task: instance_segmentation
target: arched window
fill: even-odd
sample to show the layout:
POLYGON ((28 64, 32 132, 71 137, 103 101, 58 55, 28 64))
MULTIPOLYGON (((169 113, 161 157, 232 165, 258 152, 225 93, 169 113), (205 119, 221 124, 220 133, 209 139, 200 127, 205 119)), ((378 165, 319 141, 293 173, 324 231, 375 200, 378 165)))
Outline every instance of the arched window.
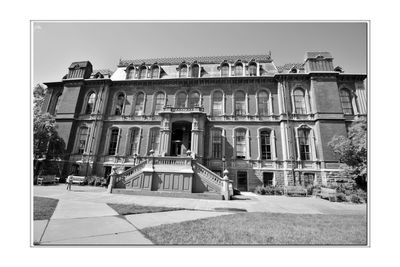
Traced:
POLYGON ((257 64, 254 62, 250 62, 248 66, 249 77, 250 76, 256 76, 257 74, 257 64))
POLYGON ((351 95, 349 91, 350 90, 345 89, 341 89, 340 92, 340 97, 342 109, 344 114, 349 115, 353 115, 353 109, 351 101, 351 95))
POLYGON ((222 129, 215 128, 211 130, 211 138, 212 148, 211 146, 212 152, 212 158, 221 159, 222 157, 222 134, 222 129))
POLYGON ((298 140, 300 155, 300 159, 303 160, 309 160, 311 159, 310 146, 310 129, 306 128, 301 128, 299 129, 298 130, 298 140))
POLYGON ((295 89, 293 93, 293 97, 295 109, 295 113, 298 114, 306 114, 306 108, 304 92, 302 89, 295 89))
POLYGON ((125 102, 125 97, 124 93, 119 93, 116 100, 115 110, 114 115, 122 115, 123 109, 125 102))
POLYGON ((138 154, 139 145, 140 141, 140 129, 138 128, 131 128, 129 133, 128 140, 128 156, 133 156, 134 154, 138 154))
POLYGON ((221 65, 221 77, 228 77, 229 75, 229 65, 228 63, 224 63, 222 64, 221 65))
POLYGON ((89 132, 89 128, 87 127, 82 127, 81 126, 79 135, 78 144, 77 153, 79 154, 83 154, 85 152, 88 138, 89 132))
POLYGON ((179 77, 182 78, 186 78, 187 76, 187 66, 184 64, 183 63, 180 67, 179 72, 179 77))
POLYGON ((186 93, 182 92, 181 92, 177 94, 176 99, 176 107, 183 108, 181 107, 186 107, 186 100, 187 96, 186 93))
POLYGON ((196 78, 200 77, 200 72, 199 74, 200 69, 198 64, 193 64, 191 68, 191 77, 196 78))
POLYGON ((159 76, 160 68, 157 66, 153 66, 151 73, 151 78, 154 79, 159 78, 159 76))
POLYGON ((212 104, 212 116, 221 116, 223 113, 223 93, 220 91, 215 91, 213 94, 212 99, 213 103, 212 104))
POLYGON ((241 63, 237 63, 235 66, 234 71, 234 75, 237 76, 243 76, 243 64, 241 63))
POLYGON ((119 135, 119 129, 117 128, 115 128, 111 130, 110 137, 108 153, 108 155, 115 155, 117 151, 117 147, 119 135))
POLYGON ((145 79, 146 77, 147 72, 147 68, 145 66, 141 66, 143 67, 140 67, 139 74, 138 78, 141 79, 145 79))
POLYGON ((189 96, 189 108, 194 108, 195 106, 199 106, 200 96, 198 92, 191 92, 189 96))
POLYGON ((162 111, 165 104, 165 94, 161 92, 157 93, 155 101, 155 108, 154 110, 155 114, 158 114, 159 111, 162 111))
POLYGON ((128 67, 127 74, 127 79, 130 80, 134 79, 135 75, 134 77, 135 73, 135 69, 134 67, 130 67, 129 69, 128 67))
POLYGON ((246 137, 246 129, 236 129, 235 132, 235 142, 236 158, 241 159, 247 158, 246 157, 247 152, 246 137))
POLYGON ((150 131, 149 139, 148 152, 151 150, 153 150, 155 155, 159 148, 160 138, 160 129, 158 128, 151 128, 150 131))
POLYGON ((240 116, 246 115, 246 96, 244 92, 242 91, 237 91, 235 94, 235 115, 240 116))
POLYGON ((134 115, 139 116, 144 114, 144 104, 145 98, 144 93, 138 93, 136 99, 134 115))
POLYGON ((266 90, 265 92, 264 90, 262 91, 260 91, 258 95, 258 114, 261 115, 265 116, 269 115, 269 95, 266 90))
POLYGON ((260 132, 260 143, 261 159, 263 160, 270 159, 272 158, 271 149, 271 132, 267 130, 264 130, 260 132))
POLYGON ((87 102, 85 114, 91 114, 93 112, 95 104, 96 96, 97 95, 93 92, 89 94, 88 100, 87 102))
POLYGON ((62 94, 61 93, 57 95, 55 101, 54 109, 53 114, 56 115, 59 108, 61 97, 62 94))

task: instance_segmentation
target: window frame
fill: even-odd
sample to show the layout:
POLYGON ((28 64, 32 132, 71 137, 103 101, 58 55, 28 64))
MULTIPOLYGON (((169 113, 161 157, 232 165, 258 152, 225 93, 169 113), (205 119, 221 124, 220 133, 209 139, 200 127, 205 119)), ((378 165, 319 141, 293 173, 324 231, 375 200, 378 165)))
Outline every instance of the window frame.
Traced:
POLYGON ((190 92, 189 93, 187 96, 187 107, 189 108, 193 108, 197 106, 200 106, 201 100, 201 95, 199 91, 195 90, 190 92), (194 101, 192 104, 193 97, 191 97, 195 94, 197 94, 198 99, 197 100, 197 105, 194 101))
POLYGON ((211 158, 214 159, 222 159, 222 157, 224 153, 223 151, 224 147, 224 130, 221 128, 217 127, 213 127, 212 129, 211 127, 210 133, 211 141, 210 139, 211 149, 211 158), (215 142, 215 137, 218 137, 218 142, 215 142), (214 148, 218 148, 217 150, 214 148))
POLYGON ((135 103, 133 111, 133 115, 136 116, 141 116, 145 115, 145 111, 146 95, 143 91, 138 91, 135 97, 135 103), (139 96, 142 95, 143 95, 143 99, 141 104, 140 102, 138 106, 138 104, 139 96), (141 110, 138 110, 138 107, 141 107, 141 110), (140 111, 142 112, 139 112, 140 111))
POLYGON ((341 88, 339 91, 339 96, 341 104, 342 111, 344 115, 354 115, 354 111, 353 104, 352 102, 353 98, 352 94, 350 90, 346 88, 341 88), (349 101, 343 102, 344 98, 345 98, 349 101), (345 96, 344 97, 342 93, 346 93, 347 95, 345 96), (347 104, 349 106, 344 106, 347 104), (351 112, 348 112, 349 111, 351 112))
POLYGON ((249 133, 247 128, 241 127, 237 127, 239 128, 234 128, 233 132, 234 134, 234 145, 235 159, 240 159, 244 160, 249 158, 249 150, 248 137, 249 133), (244 134, 239 136, 243 138, 239 144, 238 139, 239 135, 238 134, 240 132, 244 132, 242 133, 244 134), (238 150, 239 146, 240 147, 244 149, 241 151, 238 150), (238 152, 241 152, 242 155, 238 156, 238 152))
POLYGON ((153 107, 153 112, 156 116, 161 111, 163 111, 163 109, 166 104, 167 99, 166 97, 166 93, 162 91, 159 91, 155 93, 154 98, 153 104, 154 108, 153 107), (163 96, 163 103, 158 103, 158 96, 162 94, 163 96), (157 109, 158 105, 159 106, 162 105, 160 109, 157 109))
POLYGON ((244 116, 248 115, 247 95, 247 93, 243 90, 236 90, 234 93, 234 102, 233 111, 235 116, 244 116), (244 98, 242 101, 238 101, 238 96, 237 98, 238 93, 242 93, 244 94, 244 98), (244 106, 240 109, 241 112, 237 112, 239 111, 238 107, 239 104, 244 106), (242 112, 243 110, 245 112, 242 112), (242 102, 244 103, 241 103, 242 102))
POLYGON ((293 109, 294 113, 295 114, 304 115, 308 113, 307 107, 306 94, 306 90, 300 87, 296 87, 292 92, 293 109), (302 94, 303 95, 299 95, 295 93, 297 92, 301 92, 302 94), (299 97, 301 97, 301 101, 299 101, 299 97), (301 103, 301 106, 299 106, 299 103, 301 103))
POLYGON ((95 91, 92 91, 87 94, 87 96, 86 103, 84 113, 85 115, 89 115, 93 113, 95 109, 96 99, 97 101, 97 95, 95 91), (94 95, 94 99, 92 104, 93 106, 92 105, 91 110, 92 111, 88 112, 89 104, 91 103, 89 103, 91 100, 91 96, 94 95))
POLYGON ((219 89, 212 91, 211 98, 211 116, 223 116, 225 113, 225 96, 223 91, 219 89), (221 113, 217 114, 214 112, 218 109, 213 108, 215 107, 215 103, 219 103, 220 102, 220 104, 217 104, 221 106, 220 108, 220 112, 221 113), (215 95, 216 93, 220 93, 221 95, 221 101, 215 102, 215 95))
POLYGON ((126 157, 127 156, 139 155, 140 149, 141 140, 142 128, 135 126, 128 129, 127 140, 126 157), (135 138, 132 138, 132 136, 135 131, 136 133, 135 138), (133 146, 136 142, 136 148, 133 146))
POLYGON ((148 145, 146 154, 150 152, 150 150, 154 150, 154 155, 158 155, 159 153, 160 146, 161 140, 161 131, 160 127, 156 127, 158 126, 149 128, 148 139, 148 145), (153 135, 153 134, 155 130, 157 130, 157 134, 155 138, 153 135), (157 147, 154 147, 155 144, 157 144, 157 147), (157 140, 158 140, 158 142, 154 142, 157 140))
POLYGON ((188 98, 188 94, 184 91, 178 91, 175 96, 175 108, 186 108, 187 106, 188 98), (182 95, 185 94, 185 98, 184 105, 182 106, 178 106, 178 103, 181 103, 177 101, 179 100, 179 95, 182 95))
POLYGON ((272 102, 270 90, 262 89, 257 92, 257 115, 262 116, 268 116, 272 114, 272 102), (260 95, 261 93, 265 93, 266 95, 266 102, 261 102, 262 97, 260 95), (264 105, 264 112, 260 112, 260 108, 262 105, 263 103, 264 105), (266 113, 265 111, 266 109, 266 113))
POLYGON ((119 91, 115 93, 114 98, 114 103, 112 115, 115 116, 122 116, 124 114, 124 110, 126 102, 126 94, 124 92, 120 91, 119 91), (122 105, 119 105, 118 104, 119 98, 122 94, 123 96, 123 101, 122 105), (118 105, 120 109, 120 114, 117 114, 117 113, 118 105))

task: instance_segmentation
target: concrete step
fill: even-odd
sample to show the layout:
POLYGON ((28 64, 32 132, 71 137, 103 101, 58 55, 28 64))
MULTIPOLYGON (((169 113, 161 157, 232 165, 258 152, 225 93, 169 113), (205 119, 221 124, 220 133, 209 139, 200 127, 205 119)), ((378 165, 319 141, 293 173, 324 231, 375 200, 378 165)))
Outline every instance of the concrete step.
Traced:
POLYGON ((166 197, 183 198, 204 199, 206 199, 221 200, 222 198, 221 194, 208 192, 204 193, 192 193, 182 192, 154 191, 139 190, 131 189, 122 189, 116 188, 112 190, 113 195, 114 194, 139 195, 152 196, 166 197))

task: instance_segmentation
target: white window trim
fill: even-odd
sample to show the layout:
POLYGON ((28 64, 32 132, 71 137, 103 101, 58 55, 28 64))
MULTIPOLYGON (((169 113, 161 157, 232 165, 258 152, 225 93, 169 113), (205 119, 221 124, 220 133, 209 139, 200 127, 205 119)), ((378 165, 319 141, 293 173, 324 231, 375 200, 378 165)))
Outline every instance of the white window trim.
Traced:
POLYGON ((142 138, 142 134, 143 130, 142 127, 138 126, 133 126, 128 129, 126 136, 125 154, 125 156, 131 156, 133 155, 129 155, 130 142, 130 138, 131 134, 134 129, 138 129, 138 145, 136 149, 137 150, 132 153, 135 154, 140 155, 140 149, 142 138))
POLYGON ((188 101, 189 95, 185 90, 179 90, 175 93, 174 98, 174 106, 172 107, 177 107, 177 98, 178 94, 183 92, 184 93, 186 94, 185 107, 189 106, 188 105, 188 101))
POLYGON ((230 64, 227 62, 222 62, 219 66, 220 70, 219 68, 220 73, 220 77, 231 77, 231 68, 232 70, 231 64, 230 64), (228 76, 222 76, 222 66, 224 65, 228 65, 228 76))
POLYGON ((306 112, 305 114, 299 114, 302 115, 306 115, 312 113, 310 105, 309 93, 308 90, 303 87, 297 86, 293 88, 292 87, 291 94, 292 110, 292 114, 297 114, 295 104, 294 95, 294 91, 299 89, 303 91, 304 95, 305 108, 306 112))
POLYGON ((88 130, 88 131, 85 143, 85 147, 83 153, 83 154, 87 153, 89 139, 91 131, 91 128, 86 124, 82 124, 84 125, 79 126, 78 130, 77 128, 77 133, 73 151, 74 151, 75 154, 78 154, 79 150, 79 142, 81 133, 83 128, 87 128, 88 130))
POLYGON ((213 113, 214 94, 214 93, 218 91, 222 93, 222 112, 221 116, 225 116, 226 114, 225 104, 226 102, 226 96, 224 91, 220 89, 215 89, 211 91, 211 95, 210 100, 211 98, 211 103, 210 108, 211 106, 210 115, 212 116, 216 116, 213 113))
MULTIPOLYGON (((132 106, 131 115, 134 116, 142 116, 146 114, 146 108, 147 98, 147 94, 143 91, 138 91, 134 96, 133 100, 132 100, 134 104, 132 106), (140 93, 141 95, 141 92, 144 96, 143 105, 143 114, 139 115, 135 115, 136 108, 137 102, 137 98, 140 93)), ((124 108, 125 110, 125 107, 124 108)))
POLYGON ((239 116, 245 116, 249 115, 249 96, 247 91, 242 89, 238 89, 234 91, 233 94, 232 100, 233 100, 232 110, 232 114, 230 115, 237 116, 239 115, 236 115, 236 104, 235 106, 236 100, 236 93, 239 91, 241 91, 245 93, 245 114, 239 116))
POLYGON ((151 149, 150 150, 151 146, 150 142, 151 142, 150 138, 152 130, 153 129, 158 129, 159 133, 159 142, 158 147, 156 151, 154 151, 154 156, 158 156, 160 155, 161 139, 161 127, 157 126, 155 126, 150 128, 149 128, 147 136, 147 147, 145 155, 147 155, 151 149))
POLYGON ((104 151, 104 155, 113 156, 117 156, 119 152, 119 145, 122 133, 122 128, 120 128, 116 126, 112 126, 107 129, 106 145, 104 151), (118 129, 118 133, 117 142, 116 146, 115 153, 114 155, 111 155, 107 152, 109 152, 109 148, 111 139, 111 133, 113 129, 118 129))
POLYGON ((189 102, 190 96, 192 93, 198 93, 199 97, 198 107, 199 106, 201 107, 203 103, 202 104, 202 100, 203 96, 199 90, 191 90, 187 96, 186 104, 187 104, 186 106, 188 107, 189 106, 189 102))
POLYGON ((272 104, 273 100, 272 98, 272 94, 270 90, 266 88, 262 88, 262 89, 257 90, 256 95, 256 114, 260 116, 259 107, 259 96, 260 92, 265 91, 267 93, 268 97, 268 115, 272 115, 274 114, 273 110, 273 106, 272 104))
POLYGON ((234 147, 233 145, 234 150, 233 153, 233 158, 234 160, 238 160, 237 158, 237 154, 236 150, 237 146, 236 141, 236 131, 240 129, 242 129, 246 130, 245 140, 246 142, 246 152, 244 160, 249 160, 250 158, 251 153, 250 152, 250 132, 248 128, 241 126, 231 129, 233 130, 233 135, 232 135, 234 147))
POLYGON ((156 107, 157 95, 161 93, 164 94, 164 108, 167 104, 167 95, 165 91, 163 90, 160 90, 156 91, 153 95, 153 103, 152 114, 155 114, 156 111, 156 107))
POLYGON ((190 69, 190 77, 193 78, 200 78, 201 76, 201 68, 202 68, 200 64, 198 63, 192 63, 190 66, 189 71, 190 69), (199 68, 198 77, 192 77, 192 68, 194 65, 198 65, 199 68))
POLYGON ((316 146, 316 140, 313 127, 309 126, 310 125, 301 124, 300 126, 296 127, 295 128, 296 149, 297 155, 297 160, 300 161, 301 161, 300 147, 299 140, 299 135, 298 133, 300 129, 308 129, 310 132, 309 138, 310 146, 310 161, 316 161, 318 160, 316 146))
POLYGON ((113 103, 111 111, 111 116, 121 116, 125 114, 125 110, 127 98, 127 94, 124 91, 120 90, 116 92, 113 97, 113 103), (116 107, 116 103, 118 99, 118 95, 122 93, 123 95, 124 93, 124 101, 123 106, 121 111, 121 115, 115 115, 116 107))
POLYGON ((262 127, 257 130, 258 149, 258 155, 257 160, 277 160, 276 145, 276 143, 275 130, 271 128, 266 127, 262 127), (269 131, 270 133, 270 137, 271 155, 271 159, 261 159, 261 132, 263 131, 269 131))
POLYGON ((85 96, 84 103, 83 101, 83 106, 81 112, 82 115, 90 115, 90 114, 86 114, 86 110, 89 99, 89 95, 92 93, 95 93, 95 101, 93 107, 92 113, 91 114, 95 114, 96 106, 98 98, 98 94, 97 91, 93 90, 90 90, 85 96))
POLYGON ((209 158, 212 159, 216 159, 214 158, 213 157, 212 145, 212 141, 213 135, 212 137, 212 132, 214 129, 218 129, 222 131, 222 141, 221 139, 222 145, 222 149, 221 153, 222 157, 220 158, 224 157, 225 154, 226 156, 226 149, 225 151, 226 143, 226 131, 224 128, 220 127, 212 127, 209 132, 209 158))

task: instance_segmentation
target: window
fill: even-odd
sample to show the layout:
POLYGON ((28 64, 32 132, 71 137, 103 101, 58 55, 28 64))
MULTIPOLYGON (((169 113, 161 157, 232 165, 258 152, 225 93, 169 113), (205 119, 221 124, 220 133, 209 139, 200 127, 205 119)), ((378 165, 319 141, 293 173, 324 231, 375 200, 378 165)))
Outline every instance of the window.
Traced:
POLYGON ((176 107, 181 108, 187 107, 186 106, 186 100, 187 96, 186 93, 182 92, 181 92, 177 94, 176 99, 176 107))
POLYGON ((241 116, 246 115, 246 96, 244 92, 242 91, 237 91, 235 94, 235 115, 241 116))
POLYGON ((137 154, 138 150, 140 137, 139 132, 140 134, 140 129, 138 128, 132 128, 130 131, 129 137, 128 154, 130 156, 134 156, 132 155, 137 154))
POLYGON ((239 129, 235 131, 235 140, 236 154, 236 158, 241 159, 247 158, 246 157, 246 130, 244 129, 239 129))
POLYGON ((260 144, 261 158, 262 160, 271 159, 271 132, 265 130, 260 132, 260 144))
POLYGON ((314 185, 315 175, 312 173, 305 173, 304 172, 303 177, 302 185, 305 186, 305 187, 314 185))
POLYGON ((221 66, 221 77, 228 77, 229 75, 229 65, 227 63, 223 63, 221 66))
POLYGON ((134 77, 135 72, 135 68, 133 67, 132 67, 128 69, 127 74, 127 79, 132 80, 130 79, 134 79, 135 75, 134 77))
POLYGON ((56 115, 60 104, 61 96, 63 94, 58 94, 55 101, 54 112, 53 111, 54 115, 56 115))
POLYGON ((273 186, 273 173, 271 172, 263 172, 263 183, 264 187, 267 186, 273 186))
POLYGON ((264 116, 270 115, 269 114, 269 105, 268 107, 269 101, 269 96, 267 92, 265 91, 260 91, 258 97, 258 114, 264 116))
POLYGON ((189 99, 189 108, 194 108, 195 106, 199 106, 199 104, 200 96, 198 92, 192 92, 191 94, 190 92, 189 99))
POLYGON ((243 65, 242 63, 238 63, 235 65, 234 74, 236 76, 243 76, 243 65))
POLYGON ((165 104, 165 97, 164 93, 160 92, 158 94, 157 92, 155 103, 155 114, 158 114, 159 111, 162 111, 165 104))
POLYGON ((298 132, 298 138, 300 154, 300 159, 303 160, 309 160, 311 159, 310 154, 310 129, 299 129, 298 132))
POLYGON ((144 114, 144 95, 143 93, 139 93, 136 98, 135 108, 134 115, 139 116, 144 114))
POLYGON ((150 129, 149 144, 148 148, 149 146, 148 153, 151 150, 153 150, 155 154, 158 150, 160 141, 160 137, 159 128, 152 128, 150 129))
POLYGON ((86 127, 82 127, 80 130, 80 132, 78 142, 78 154, 83 154, 86 148, 86 144, 88 139, 88 133, 89 129, 86 127))
POLYGON ((221 116, 223 113, 223 93, 220 91, 215 91, 213 94, 212 99, 213 103, 212 104, 212 115, 215 116, 221 116))
POLYGON ((115 110, 114 115, 122 115, 125 99, 125 95, 123 93, 119 93, 121 94, 118 94, 116 102, 115 110))
POLYGON ((159 74, 160 68, 157 66, 153 66, 151 73, 151 78, 154 79, 159 78, 159 74))
POLYGON ((146 77, 147 68, 144 66, 142 66, 139 71, 139 77, 137 78, 141 79, 145 79, 146 77))
POLYGON ((198 64, 193 64, 191 70, 191 77, 196 78, 200 77, 199 72, 200 69, 198 64))
POLYGON ((340 89, 340 97, 343 113, 347 115, 353 115, 353 110, 351 100, 350 92, 346 89, 342 89, 341 91, 340 89))
POLYGON ((88 100, 87 102, 85 114, 91 114, 93 112, 96 98, 96 94, 93 92, 89 94, 88 100))
POLYGON ((304 91, 301 89, 295 89, 293 93, 293 97, 295 109, 295 113, 298 114, 306 114, 306 107, 305 102, 304 91))
POLYGON ((111 155, 115 155, 117 151, 117 147, 119 134, 119 129, 115 128, 111 130, 111 132, 109 146, 108 154, 111 155))
POLYGON ((250 62, 248 66, 249 76, 256 76, 257 74, 257 64, 254 62, 250 62))
POLYGON ((211 133, 212 141, 211 139, 212 145, 212 158, 216 158, 218 159, 222 158, 222 130, 220 129, 212 129, 211 133))
POLYGON ((186 78, 187 76, 187 66, 183 64, 180 66, 179 73, 179 77, 182 78, 186 78))

